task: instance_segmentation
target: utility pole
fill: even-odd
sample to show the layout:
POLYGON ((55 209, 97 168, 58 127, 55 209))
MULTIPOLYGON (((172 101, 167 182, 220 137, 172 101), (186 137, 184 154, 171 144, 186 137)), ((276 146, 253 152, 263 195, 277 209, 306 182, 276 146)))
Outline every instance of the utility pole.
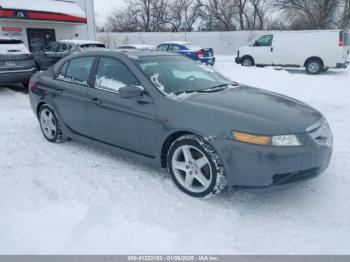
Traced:
POLYGON ((343 15, 342 28, 349 28, 350 26, 350 0, 344 0, 344 10, 343 15))

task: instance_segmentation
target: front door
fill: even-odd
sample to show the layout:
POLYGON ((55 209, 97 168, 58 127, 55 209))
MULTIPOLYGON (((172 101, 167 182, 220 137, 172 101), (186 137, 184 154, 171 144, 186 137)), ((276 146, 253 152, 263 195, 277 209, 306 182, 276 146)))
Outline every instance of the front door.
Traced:
POLYGON ((132 152, 141 154, 148 157, 155 157, 154 149, 149 146, 154 138, 156 126, 154 118, 155 114, 155 106, 151 99, 148 103, 141 103, 134 99, 125 99, 120 97, 118 91, 120 87, 129 86, 140 86, 140 82, 136 78, 127 66, 120 60, 116 58, 105 57, 101 57, 97 67, 94 82, 94 87, 88 89, 88 96, 87 111, 89 122, 89 126, 92 138, 101 142, 132 152))
POLYGON ((265 35, 260 38, 253 44, 254 56, 254 60, 255 64, 260 65, 272 65, 273 53, 273 45, 272 47, 273 40, 273 35, 265 35))
POLYGON ((44 29, 28 28, 27 31, 28 42, 30 51, 33 53, 39 52, 43 51, 44 48, 51 43, 56 41, 55 30, 53 29, 44 29))

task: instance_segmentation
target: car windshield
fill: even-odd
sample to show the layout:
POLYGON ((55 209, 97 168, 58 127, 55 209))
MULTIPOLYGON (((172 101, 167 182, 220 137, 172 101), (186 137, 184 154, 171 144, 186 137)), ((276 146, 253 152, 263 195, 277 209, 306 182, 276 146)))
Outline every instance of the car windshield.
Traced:
POLYGON ((137 64, 153 84, 161 91, 166 94, 175 94, 195 92, 212 92, 224 89, 225 88, 230 85, 238 85, 218 73, 210 67, 180 56, 160 56, 158 57, 147 57, 137 60, 137 64))

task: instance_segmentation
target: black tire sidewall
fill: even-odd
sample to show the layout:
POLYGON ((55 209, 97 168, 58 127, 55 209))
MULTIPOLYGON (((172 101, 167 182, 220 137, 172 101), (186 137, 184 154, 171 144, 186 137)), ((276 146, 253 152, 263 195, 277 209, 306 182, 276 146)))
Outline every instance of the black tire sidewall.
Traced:
POLYGON ((211 195, 213 192, 215 188, 217 181, 217 177, 218 171, 216 166, 211 156, 203 146, 201 146, 197 139, 186 138, 178 141, 176 140, 172 145, 169 150, 167 157, 167 162, 168 170, 172 178, 172 179, 178 188, 185 193, 193 197, 198 198, 205 198, 211 195), (205 191, 197 193, 193 192, 190 191, 183 187, 178 181, 173 171, 172 164, 172 159, 173 155, 178 148, 184 145, 189 145, 194 147, 200 150, 200 152, 204 153, 208 160, 212 171, 212 177, 210 185, 205 191))
POLYGON ((48 142, 56 143, 60 141, 61 135, 61 131, 60 127, 59 122, 54 112, 49 106, 45 105, 44 105, 40 107, 39 113, 38 115, 40 127, 43 134, 46 140, 50 141, 48 142), (53 115, 55 123, 56 123, 56 127, 57 131, 54 137, 54 138, 51 139, 47 137, 43 130, 43 128, 41 122, 41 114, 44 109, 45 111, 45 109, 50 111, 53 115))

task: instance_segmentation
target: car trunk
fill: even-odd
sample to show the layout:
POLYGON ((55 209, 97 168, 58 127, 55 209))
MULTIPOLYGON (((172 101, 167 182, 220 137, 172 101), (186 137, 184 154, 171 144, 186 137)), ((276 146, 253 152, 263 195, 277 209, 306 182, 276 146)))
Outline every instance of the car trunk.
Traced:
POLYGON ((20 40, 4 39, 0 39, 0 71, 5 71, 18 70, 29 69, 35 66, 35 63, 32 55, 25 47, 20 40))

